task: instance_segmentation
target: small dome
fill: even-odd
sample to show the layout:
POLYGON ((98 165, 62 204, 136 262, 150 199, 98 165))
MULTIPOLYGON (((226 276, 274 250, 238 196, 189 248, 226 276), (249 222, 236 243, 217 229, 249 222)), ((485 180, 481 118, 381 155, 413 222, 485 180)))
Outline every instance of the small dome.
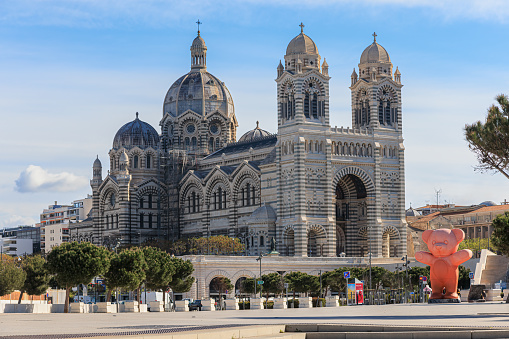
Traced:
POLYGON ((128 161, 128 157, 126 152, 124 148, 123 152, 122 152, 120 157, 119 160, 121 162, 127 163, 128 161))
POLYGON ((205 42, 203 38, 199 35, 193 40, 191 47, 191 48, 195 48, 197 47, 202 48, 206 48, 205 42))
POLYGON ((489 206, 495 206, 496 204, 495 202, 491 201, 485 201, 481 203, 480 204, 480 205, 489 206))
POLYGON ((245 133, 238 141, 239 142, 247 142, 267 136, 271 135, 271 133, 260 128, 259 127, 259 123, 257 120, 257 124, 256 128, 245 133))
POLYGON ((93 168, 102 168, 102 164, 98 157, 98 155, 93 164, 93 168))
POLYGON ((113 145, 114 150, 123 147, 127 148, 138 147, 143 149, 150 147, 157 148, 159 144, 159 135, 155 129, 149 124, 138 119, 138 113, 136 113, 136 119, 126 124, 119 129, 114 138, 113 145))
POLYGON ((406 216, 411 216, 409 217, 416 216, 421 216, 421 213, 418 211, 412 208, 408 208, 410 209, 406 210, 406 216))
POLYGON ((300 34, 291 40, 287 47, 286 55, 295 54, 319 54, 317 47, 313 40, 302 32, 300 34))
POLYGON ((171 86, 166 95, 164 102, 164 110, 163 114, 168 113, 173 116, 178 116, 189 110, 204 116, 218 111, 228 117, 234 116, 234 105, 232 97, 228 89, 223 82, 207 71, 195 72, 191 71, 178 79, 171 86))
POLYGON ((391 63, 390 58, 388 52, 380 45, 375 41, 364 50, 361 56, 360 61, 361 64, 368 63, 391 63))
POLYGON ((277 219, 277 217, 276 213, 272 207, 269 204, 265 203, 265 204, 261 206, 254 211, 249 218, 249 222, 251 223, 258 224, 264 224, 275 223, 277 219))

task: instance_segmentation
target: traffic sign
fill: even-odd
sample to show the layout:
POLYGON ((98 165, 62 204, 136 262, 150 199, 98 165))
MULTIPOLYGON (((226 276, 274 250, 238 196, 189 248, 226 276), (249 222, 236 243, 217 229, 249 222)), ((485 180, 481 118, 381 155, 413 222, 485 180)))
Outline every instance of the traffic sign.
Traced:
POLYGON ((423 276, 423 282, 426 282, 427 281, 427 277, 425 276, 423 276))
POLYGON ((474 279, 474 272, 469 272, 469 277, 470 279, 474 279))
POLYGON ((261 280, 257 282, 259 286, 260 285, 261 285, 265 282, 261 280))
POLYGON ((345 271, 344 273, 344 277, 345 279, 349 279, 350 277, 350 271, 345 271))

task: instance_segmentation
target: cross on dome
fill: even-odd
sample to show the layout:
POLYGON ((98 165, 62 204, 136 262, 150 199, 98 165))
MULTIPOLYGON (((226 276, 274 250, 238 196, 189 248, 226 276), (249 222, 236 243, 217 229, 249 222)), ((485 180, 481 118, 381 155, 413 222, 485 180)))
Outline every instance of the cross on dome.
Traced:
POLYGON ((374 42, 376 42, 376 37, 377 35, 375 31, 372 35, 374 38, 374 42))
POLYGON ((301 24, 299 25, 301 28, 301 33, 303 33, 303 29, 305 26, 301 21, 301 24))
POLYGON ((198 35, 200 35, 200 30, 199 27, 201 23, 202 25, 202 22, 200 22, 199 18, 197 22, 196 22, 198 26, 198 35))

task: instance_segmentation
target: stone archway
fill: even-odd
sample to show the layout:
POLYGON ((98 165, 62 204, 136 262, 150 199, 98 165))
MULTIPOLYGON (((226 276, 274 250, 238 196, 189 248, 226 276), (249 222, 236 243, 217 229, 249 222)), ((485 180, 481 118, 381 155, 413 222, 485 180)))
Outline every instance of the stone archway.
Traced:
POLYGON ((397 229, 392 226, 388 226, 383 229, 382 238, 382 257, 388 258, 391 257, 396 257, 398 254, 398 249, 397 247, 399 243, 400 239, 399 233, 397 229))
POLYGON ((335 242, 337 247, 342 245, 342 249, 336 248, 336 254, 344 253, 348 256, 361 256, 363 249, 358 231, 363 227, 367 226, 368 220, 368 192, 371 191, 371 182, 365 183, 365 177, 358 174, 346 173, 338 179, 334 188, 335 194, 336 232, 340 241, 335 242))
POLYGON ((311 227, 308 231, 307 240, 307 257, 319 257, 324 256, 325 251, 326 239, 326 234, 324 228, 320 226, 316 225, 311 227))

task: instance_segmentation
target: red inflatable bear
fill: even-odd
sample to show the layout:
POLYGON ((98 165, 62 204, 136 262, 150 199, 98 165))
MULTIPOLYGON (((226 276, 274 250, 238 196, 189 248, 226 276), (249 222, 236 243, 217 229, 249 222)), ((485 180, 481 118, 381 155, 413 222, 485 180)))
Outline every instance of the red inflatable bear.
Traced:
POLYGON ((457 251, 459 245, 463 240, 465 236, 464 232, 459 229, 439 229, 435 230, 426 230, 422 235, 422 239, 427 245, 430 253, 422 251, 416 253, 414 258, 418 261, 431 267, 430 272, 430 276, 432 292, 430 299, 455 299, 459 298, 457 291, 458 278, 459 274, 458 266, 472 257, 472 252, 467 249, 457 251))

